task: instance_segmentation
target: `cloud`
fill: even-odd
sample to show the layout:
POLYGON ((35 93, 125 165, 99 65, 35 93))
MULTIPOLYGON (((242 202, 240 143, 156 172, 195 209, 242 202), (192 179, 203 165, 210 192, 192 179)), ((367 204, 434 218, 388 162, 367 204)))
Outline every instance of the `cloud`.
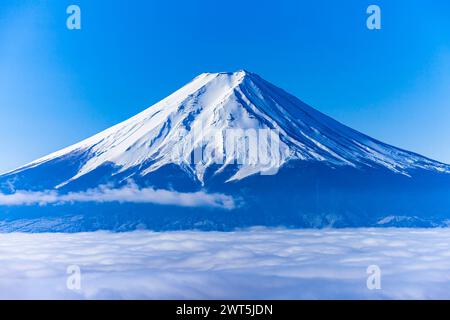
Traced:
POLYGON ((0 193, 0 206, 41 205, 70 203, 81 202, 97 202, 101 203, 108 202, 133 203, 151 203, 165 205, 173 205, 187 207, 215 207, 227 209, 232 209, 235 205, 233 198, 227 195, 215 193, 211 194, 201 191, 193 193, 185 193, 168 190, 148 188, 139 188, 133 183, 121 188, 112 188, 105 186, 81 192, 61 194, 54 190, 50 190, 41 192, 21 191, 19 190, 12 194, 4 194, 0 193))
POLYGON ((107 299, 340 299, 450 299, 450 229, 371 229, 315 230, 254 229, 227 233, 217 232, 167 232, 159 233, 144 231, 128 233, 113 233, 103 232, 72 234, 0 234, 0 298, 107 299), (81 268, 81 291, 72 291, 66 288, 67 267, 75 264, 81 268), (366 269, 370 265, 378 265, 381 270, 381 290, 368 290, 366 285, 367 277, 366 269))

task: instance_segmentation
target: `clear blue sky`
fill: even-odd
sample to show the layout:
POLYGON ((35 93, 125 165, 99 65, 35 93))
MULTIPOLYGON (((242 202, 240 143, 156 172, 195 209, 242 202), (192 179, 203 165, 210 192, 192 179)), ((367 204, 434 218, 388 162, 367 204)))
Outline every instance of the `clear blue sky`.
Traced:
POLYGON ((202 72, 233 71, 243 68, 256 73, 345 124, 386 142, 450 163, 450 0, 391 0, 299 1, 232 0, 222 1, 200 0, 181 1, 159 0, 1 0, 0 5, 0 171, 11 169, 48 153, 76 142, 129 117, 158 101, 202 72), (82 31, 71 31, 66 28, 66 7, 71 4, 80 5, 82 12, 82 31), (371 4, 378 4, 382 10, 382 31, 371 31, 366 28, 366 8, 371 4))

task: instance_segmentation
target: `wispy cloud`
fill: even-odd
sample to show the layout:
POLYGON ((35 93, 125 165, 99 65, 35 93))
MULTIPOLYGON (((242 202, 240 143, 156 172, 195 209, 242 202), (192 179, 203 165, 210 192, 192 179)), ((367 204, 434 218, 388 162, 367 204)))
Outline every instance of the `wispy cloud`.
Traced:
POLYGON ((185 193, 162 189, 144 188, 139 188, 133 183, 121 188, 113 188, 105 186, 81 192, 61 194, 57 191, 51 190, 41 192, 23 191, 18 190, 12 194, 4 194, 0 193, 0 205, 5 206, 38 205, 59 204, 81 202, 95 202, 102 203, 109 202, 132 203, 151 203, 165 205, 173 205, 187 207, 215 207, 227 209, 234 209, 235 203, 232 197, 227 195, 215 193, 207 193, 202 191, 191 193, 185 193))

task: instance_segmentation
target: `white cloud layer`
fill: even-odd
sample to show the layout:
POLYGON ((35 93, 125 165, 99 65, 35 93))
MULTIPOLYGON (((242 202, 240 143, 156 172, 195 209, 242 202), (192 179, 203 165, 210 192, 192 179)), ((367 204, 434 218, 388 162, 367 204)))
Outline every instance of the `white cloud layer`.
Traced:
POLYGON ((131 233, 109 233, 105 232, 74 234, 0 234, 0 298, 117 299, 127 298, 194 299, 296 299, 315 298, 398 299, 432 299, 450 298, 450 229, 421 230, 417 229, 289 230, 254 229, 230 233, 210 232, 180 232, 158 233, 140 231, 131 233), (81 269, 81 290, 77 292, 66 289, 67 269, 71 265, 78 265, 81 269), (366 284, 367 277, 366 270, 369 265, 378 265, 381 269, 381 290, 368 291, 366 284))
POLYGON ((12 194, 4 194, 0 193, 0 206, 39 205, 70 203, 79 202, 103 202, 138 203, 151 203, 165 205, 173 205, 187 207, 221 207, 227 209, 232 209, 235 205, 232 197, 221 194, 209 194, 202 191, 193 193, 183 193, 174 191, 159 189, 147 188, 139 189, 135 184, 131 184, 124 187, 117 189, 102 186, 98 188, 76 193, 60 194, 56 191, 33 192, 29 191, 17 191, 12 194))

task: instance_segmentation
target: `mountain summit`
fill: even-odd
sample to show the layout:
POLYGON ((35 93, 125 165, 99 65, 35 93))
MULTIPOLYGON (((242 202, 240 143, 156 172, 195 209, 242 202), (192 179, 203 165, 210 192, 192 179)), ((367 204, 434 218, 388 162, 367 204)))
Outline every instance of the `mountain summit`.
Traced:
MULTIPOLYGON (((54 190, 66 195, 76 192, 83 192, 107 185, 111 188, 120 188, 132 182, 137 188, 152 188, 191 193, 199 192, 228 194, 242 203, 227 217, 210 213, 206 219, 201 209, 194 216, 178 209, 152 204, 150 212, 178 212, 174 220, 162 222, 141 214, 125 215, 123 207, 113 209, 131 228, 139 222, 154 228, 187 228, 203 226, 213 229, 256 225, 323 226, 345 226, 374 225, 387 222, 441 224, 450 207, 437 200, 448 187, 450 166, 378 141, 346 126, 319 112, 292 95, 264 80, 256 74, 242 70, 232 73, 205 73, 198 76, 179 90, 135 116, 81 142, 32 162, 0 177, 0 185, 4 193, 13 194, 19 190, 30 192, 48 192, 54 190), (423 187, 426 196, 417 199, 423 187), (283 210, 282 214, 276 213, 279 208, 283 210), (418 206, 411 205, 419 200, 418 206)), ((72 202, 70 210, 79 213, 72 202)), ((139 210, 149 211, 148 206, 139 210)), ((92 228, 84 225, 81 230, 92 228)))
MULTIPOLYGON (((114 165, 111 176, 129 171, 127 178, 147 175, 169 164, 175 164, 199 181, 205 183, 205 172, 215 164, 212 153, 205 155, 200 162, 194 163, 190 157, 195 150, 215 149, 212 144, 218 142, 199 137, 214 137, 219 133, 229 129, 256 130, 272 130, 279 135, 280 143, 279 152, 268 155, 274 160, 270 166, 280 167, 290 160, 297 160, 326 163, 331 166, 372 167, 382 166, 397 173, 408 175, 412 169, 421 169, 439 172, 450 172, 449 166, 385 144, 358 132, 338 122, 310 107, 295 97, 264 80, 255 74, 243 70, 232 73, 205 73, 198 76, 189 83, 171 95, 137 115, 86 140, 37 160, 10 173, 15 175, 55 161, 76 158, 78 169, 68 180, 64 177, 51 187, 61 188, 106 165, 114 165), (174 160, 174 150, 183 145, 182 155, 174 160)), ((256 162, 255 166, 241 166, 228 180, 242 179, 250 175, 273 169, 269 166, 259 166, 256 162)), ((226 158, 220 166, 216 166, 213 173, 222 172, 229 163, 226 158)), ((236 151, 246 147, 241 145, 236 147, 236 151)))

